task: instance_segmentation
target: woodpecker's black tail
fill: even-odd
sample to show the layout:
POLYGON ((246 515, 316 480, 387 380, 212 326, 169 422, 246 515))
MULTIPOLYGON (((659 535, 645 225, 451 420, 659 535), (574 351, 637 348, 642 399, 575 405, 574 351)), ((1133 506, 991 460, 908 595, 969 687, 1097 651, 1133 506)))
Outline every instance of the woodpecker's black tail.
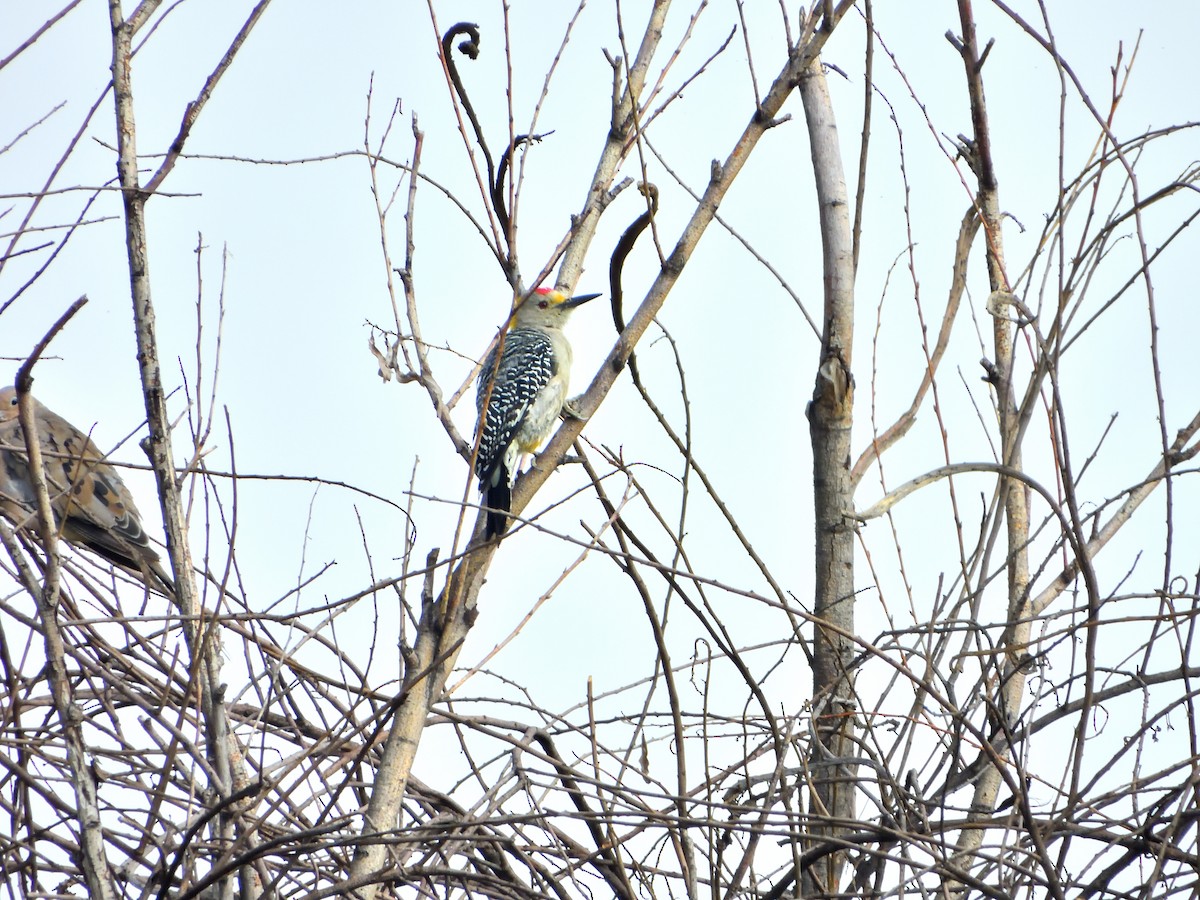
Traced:
POLYGON ((485 538, 502 536, 508 527, 508 512, 511 507, 511 488, 506 472, 501 472, 502 476, 497 483, 488 487, 485 493, 488 508, 485 538))
POLYGON ((511 507, 511 474, 505 460, 502 458, 490 474, 485 473, 481 480, 480 487, 485 496, 488 509, 485 531, 485 538, 501 537, 507 529, 509 514, 511 507))

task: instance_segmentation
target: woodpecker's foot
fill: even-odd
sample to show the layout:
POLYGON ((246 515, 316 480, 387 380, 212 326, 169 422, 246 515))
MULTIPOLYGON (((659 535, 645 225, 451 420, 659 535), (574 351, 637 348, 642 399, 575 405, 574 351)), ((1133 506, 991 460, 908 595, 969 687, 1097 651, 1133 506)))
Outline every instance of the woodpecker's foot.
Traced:
POLYGON ((563 402, 563 412, 565 417, 582 421, 587 421, 587 417, 582 411, 579 405, 579 401, 583 398, 581 394, 579 397, 568 399, 563 402))

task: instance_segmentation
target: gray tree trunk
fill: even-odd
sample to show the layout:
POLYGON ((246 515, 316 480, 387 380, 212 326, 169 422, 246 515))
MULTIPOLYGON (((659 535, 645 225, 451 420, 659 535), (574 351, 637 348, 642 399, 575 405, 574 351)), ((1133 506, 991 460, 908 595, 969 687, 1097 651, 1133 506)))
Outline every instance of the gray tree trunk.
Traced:
MULTIPOLYGON (((821 358, 808 415, 813 453, 815 532, 814 612, 818 620, 813 649, 813 695, 814 738, 810 759, 810 832, 816 846, 845 830, 842 824, 854 819, 856 767, 853 763, 856 714, 853 680, 849 670, 854 629, 854 533, 850 446, 853 405, 852 357, 854 278, 851 225, 836 123, 820 60, 812 62, 798 82, 808 126, 818 203, 824 274, 824 313, 821 358)), ((804 896, 837 894, 845 853, 829 854, 804 874, 804 896)))

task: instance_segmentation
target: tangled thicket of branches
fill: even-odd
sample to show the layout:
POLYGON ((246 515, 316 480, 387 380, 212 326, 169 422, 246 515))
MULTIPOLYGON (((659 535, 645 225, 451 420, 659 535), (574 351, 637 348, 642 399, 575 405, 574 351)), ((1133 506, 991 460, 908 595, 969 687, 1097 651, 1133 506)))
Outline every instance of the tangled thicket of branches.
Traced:
MULTIPOLYGON (((1138 178, 1141 157, 1189 132, 1184 125, 1125 136, 1114 125, 1131 65, 1119 59, 1108 104, 1095 104, 1048 33, 996 4, 1059 75, 1065 96, 1087 113, 1096 148, 1078 173, 1061 172, 1061 192, 1029 260, 1006 259, 1000 185, 1005 164, 984 97, 991 66, 969 0, 958 0, 959 28, 949 38, 965 73, 961 104, 973 127, 947 158, 971 189, 956 244, 936 250, 952 276, 944 307, 921 297, 913 245, 906 250, 922 332, 913 395, 890 424, 876 420, 879 356, 893 338, 877 327, 870 366, 852 352, 865 296, 888 290, 861 273, 867 203, 876 50, 883 47, 871 3, 827 2, 776 24, 787 44, 762 91, 747 38, 757 105, 737 111, 744 126, 701 190, 687 188, 655 147, 664 112, 740 42, 727 39, 686 75, 676 70, 706 4, 681 12, 657 1, 611 62, 612 101, 593 173, 553 252, 524 269, 515 244, 528 151, 541 139, 537 120, 493 136, 467 61, 484 52, 477 25, 433 26, 474 197, 448 189, 422 158, 424 136, 414 119, 403 165, 384 152, 399 136, 397 106, 378 145, 364 145, 395 325, 374 330, 371 346, 384 377, 429 397, 424 428, 442 430, 464 461, 476 450, 454 417, 471 381, 456 388, 423 328, 415 251, 424 196, 449 196, 517 295, 543 282, 573 289, 587 258, 608 260, 616 339, 567 420, 514 490, 516 521, 540 521, 534 497, 570 450, 601 516, 599 527, 536 535, 578 554, 541 598, 589 590, 573 572, 615 569, 653 639, 645 656, 617 668, 647 673, 562 710, 547 707, 536 686, 458 657, 488 597, 492 563, 531 545, 485 539, 466 485, 456 526, 423 544, 406 528, 396 573, 379 572, 353 593, 286 612, 246 601, 238 562, 275 549, 237 544, 238 492, 250 479, 211 462, 225 402, 200 350, 176 397, 160 359, 146 217, 186 154, 189 136, 269 4, 256 4, 186 111, 167 152, 139 155, 132 80, 137 42, 171 11, 145 0, 128 15, 111 0, 113 78, 101 97, 115 111, 120 208, 152 467, 178 596, 168 599, 29 522, 0 521, 4 553, 0 622, 0 872, 11 896, 198 896, 781 897, 792 896, 1185 897, 1200 891, 1194 831, 1199 784, 1193 643, 1199 575, 1180 543, 1194 514, 1200 410, 1180 417, 1166 405, 1153 272, 1198 213, 1196 166, 1152 185, 1138 178), (809 418, 812 459, 785 443, 757 448, 753 463, 784 473, 813 469, 813 517, 767 507, 739 519, 695 443, 682 364, 671 381, 635 356, 707 230, 736 232, 716 211, 795 92, 802 100, 818 205, 777 226, 823 234, 823 309, 809 316, 821 347, 784 363, 812 380, 803 400, 768 398, 774 414, 809 418), (1152 323, 1148 360, 1162 440, 1130 482, 1081 483, 1114 432, 1085 440, 1067 427, 1092 358, 1079 348, 1123 302, 1152 323), (830 40, 854 29, 864 48, 860 170, 850 191, 821 55, 830 40), (956 455, 947 436, 968 407, 954 407, 955 323, 974 317, 987 394, 964 387, 992 453, 984 462, 956 455), (1102 553, 1152 496, 1167 498, 1141 540, 1165 561, 1159 575, 1107 567, 1102 553), (580 435, 602 402, 632 403, 657 429, 644 454, 634 435, 618 451, 580 435), (812 583, 792 589, 750 535, 783 526, 804 559, 815 541, 812 583), (896 470, 923 473, 901 484, 884 463, 913 443, 918 412, 938 422, 940 435, 896 470), (639 214, 605 247, 600 224, 635 182, 639 214), (672 236, 659 213, 666 192, 689 210, 672 236), (656 259, 644 281, 625 267, 632 251, 652 246, 656 259), (674 46, 661 46, 669 14, 693 16, 674 46), (908 572, 925 566, 937 576, 932 596, 908 572), (872 506, 860 498, 871 474, 884 491, 872 506), (637 393, 608 396, 626 378, 637 393)), ((0 318, 53 266, 106 191, 98 190, 45 239, 40 206, 60 188, 54 176, 19 198, 0 263, 0 318)), ((380 498, 330 478, 324 483, 419 517, 428 497, 380 498)), ((68 322, 19 350, 27 375, 68 322)), ((74 0, 2 63, 3 69, 74 12, 74 0)), ((575 50, 582 3, 567 25, 554 65, 575 50)), ((908 188, 902 154, 887 173, 908 188)), ((746 265, 772 265, 752 247, 746 265)), ((521 61, 504 46, 509 75, 521 61)))

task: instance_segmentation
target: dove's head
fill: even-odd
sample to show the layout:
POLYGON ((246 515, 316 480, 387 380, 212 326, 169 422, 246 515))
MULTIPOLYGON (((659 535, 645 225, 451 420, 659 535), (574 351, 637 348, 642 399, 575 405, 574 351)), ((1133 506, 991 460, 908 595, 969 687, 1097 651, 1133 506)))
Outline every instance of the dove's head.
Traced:
POLYGON ((16 420, 18 415, 18 397, 15 387, 10 386, 0 389, 0 424, 16 420))

